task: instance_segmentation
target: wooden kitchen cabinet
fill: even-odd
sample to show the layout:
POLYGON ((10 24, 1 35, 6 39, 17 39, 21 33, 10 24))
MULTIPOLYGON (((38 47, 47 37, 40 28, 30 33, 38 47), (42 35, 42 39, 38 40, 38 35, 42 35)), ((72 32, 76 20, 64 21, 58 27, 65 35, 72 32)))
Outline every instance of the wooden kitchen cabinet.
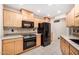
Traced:
POLYGON ((14 49, 14 41, 11 41, 5 42, 5 39, 2 44, 2 54, 5 55, 14 55, 15 54, 14 49))
POLYGON ((2 42, 2 54, 5 55, 14 55, 22 52, 23 50, 23 38, 16 38, 14 39, 4 39, 2 42))
POLYGON ((79 26, 79 4, 76 4, 75 7, 75 26, 79 26))
POLYGON ((69 43, 68 42, 64 40, 65 39, 61 37, 60 43, 60 47, 62 52, 62 54, 67 55, 69 55, 69 43))
POLYGON ((23 39, 21 38, 17 38, 19 39, 16 39, 15 43, 14 41, 15 45, 14 43, 15 47, 15 54, 17 54, 21 52, 23 52, 23 39))
POLYGON ((35 18, 34 21, 34 27, 38 28, 39 19, 37 18, 35 18))
POLYGON ((66 19, 66 23, 68 27, 73 27, 71 26, 76 27, 78 27, 79 25, 79 4, 74 5, 74 9, 73 7, 72 9, 67 15, 66 19))
POLYGON ((22 18, 23 20, 30 21, 34 21, 33 18, 34 20, 33 12, 23 9, 21 10, 22 18))
POLYGON ((60 46, 62 54, 67 55, 79 55, 79 50, 78 50, 74 47, 62 37, 61 36, 60 45, 60 46))
POLYGON ((75 16, 79 16, 79 4, 76 4, 75 7, 75 16))
POLYGON ((79 55, 79 51, 71 45, 70 46, 70 55, 79 55))
POLYGON ((20 13, 12 12, 14 11, 6 10, 4 8, 3 13, 3 18, 4 20, 3 21, 4 27, 21 27, 22 17, 20 13))
POLYGON ((36 36, 36 46, 40 46, 41 44, 41 35, 40 34, 36 36))
POLYGON ((74 19, 75 21, 74 15, 75 17, 74 12, 74 7, 67 15, 66 19, 67 23, 67 26, 70 27, 74 26, 74 19))

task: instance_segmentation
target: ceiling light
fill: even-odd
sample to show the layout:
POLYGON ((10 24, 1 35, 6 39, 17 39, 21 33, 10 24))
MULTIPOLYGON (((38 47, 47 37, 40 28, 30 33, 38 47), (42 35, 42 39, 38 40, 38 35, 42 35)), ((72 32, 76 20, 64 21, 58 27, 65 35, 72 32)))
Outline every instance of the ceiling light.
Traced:
POLYGON ((61 13, 60 9, 59 11, 58 9, 57 13, 61 13))
POLYGON ((20 4, 18 5, 23 6, 25 4, 20 4))
POLYGON ((38 13, 40 13, 40 10, 37 10, 38 13))
POLYGON ((51 6, 53 4, 48 4, 48 6, 51 6))
POLYGON ((49 14, 46 16, 51 16, 49 14))

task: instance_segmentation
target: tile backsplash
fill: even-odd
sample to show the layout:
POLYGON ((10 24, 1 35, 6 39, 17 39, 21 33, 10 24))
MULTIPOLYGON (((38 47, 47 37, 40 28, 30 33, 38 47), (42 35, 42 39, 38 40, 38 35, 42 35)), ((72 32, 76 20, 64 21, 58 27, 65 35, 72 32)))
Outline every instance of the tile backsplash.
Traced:
POLYGON ((9 34, 19 34, 32 33, 36 33, 37 31, 37 29, 35 28, 29 29, 21 28, 17 28, 5 27, 4 30, 4 35, 9 34))

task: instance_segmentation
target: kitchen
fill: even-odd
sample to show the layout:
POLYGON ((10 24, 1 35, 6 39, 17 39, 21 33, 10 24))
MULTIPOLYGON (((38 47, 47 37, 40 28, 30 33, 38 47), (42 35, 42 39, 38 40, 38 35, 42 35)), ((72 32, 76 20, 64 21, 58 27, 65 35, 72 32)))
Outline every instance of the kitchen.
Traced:
POLYGON ((58 54, 59 55, 78 55, 79 53, 79 35, 78 37, 79 33, 78 32, 79 30, 78 25, 79 27, 79 22, 78 18, 79 14, 78 15, 79 11, 79 5, 69 4, 58 4, 50 5, 44 4, 46 5, 41 4, 35 5, 27 4, 23 5, 15 4, 4 4, 3 7, 3 30, 2 47, 2 53, 0 54, 5 55, 25 55, 32 54, 34 55, 39 54, 46 55, 44 54, 54 55, 58 54), (49 7, 53 9, 50 11, 49 7), (51 13, 47 15, 46 12, 51 13), (37 9, 41 9, 42 11, 38 10, 37 9), (35 8, 37 8, 36 11, 35 8), (62 10, 64 11, 59 11, 62 10), (43 8, 44 10, 42 10, 43 8), (57 14, 56 12, 57 10, 57 14), (42 14, 40 13, 42 12, 42 14))

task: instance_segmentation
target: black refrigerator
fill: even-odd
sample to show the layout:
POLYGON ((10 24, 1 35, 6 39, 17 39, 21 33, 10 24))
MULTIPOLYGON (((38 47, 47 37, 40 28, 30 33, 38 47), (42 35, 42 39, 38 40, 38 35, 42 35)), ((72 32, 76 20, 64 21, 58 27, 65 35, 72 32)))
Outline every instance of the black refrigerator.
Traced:
POLYGON ((42 46, 46 46, 50 44, 51 42, 51 24, 49 23, 43 22, 45 23, 39 23, 38 26, 38 33, 41 33, 41 44, 42 46))

